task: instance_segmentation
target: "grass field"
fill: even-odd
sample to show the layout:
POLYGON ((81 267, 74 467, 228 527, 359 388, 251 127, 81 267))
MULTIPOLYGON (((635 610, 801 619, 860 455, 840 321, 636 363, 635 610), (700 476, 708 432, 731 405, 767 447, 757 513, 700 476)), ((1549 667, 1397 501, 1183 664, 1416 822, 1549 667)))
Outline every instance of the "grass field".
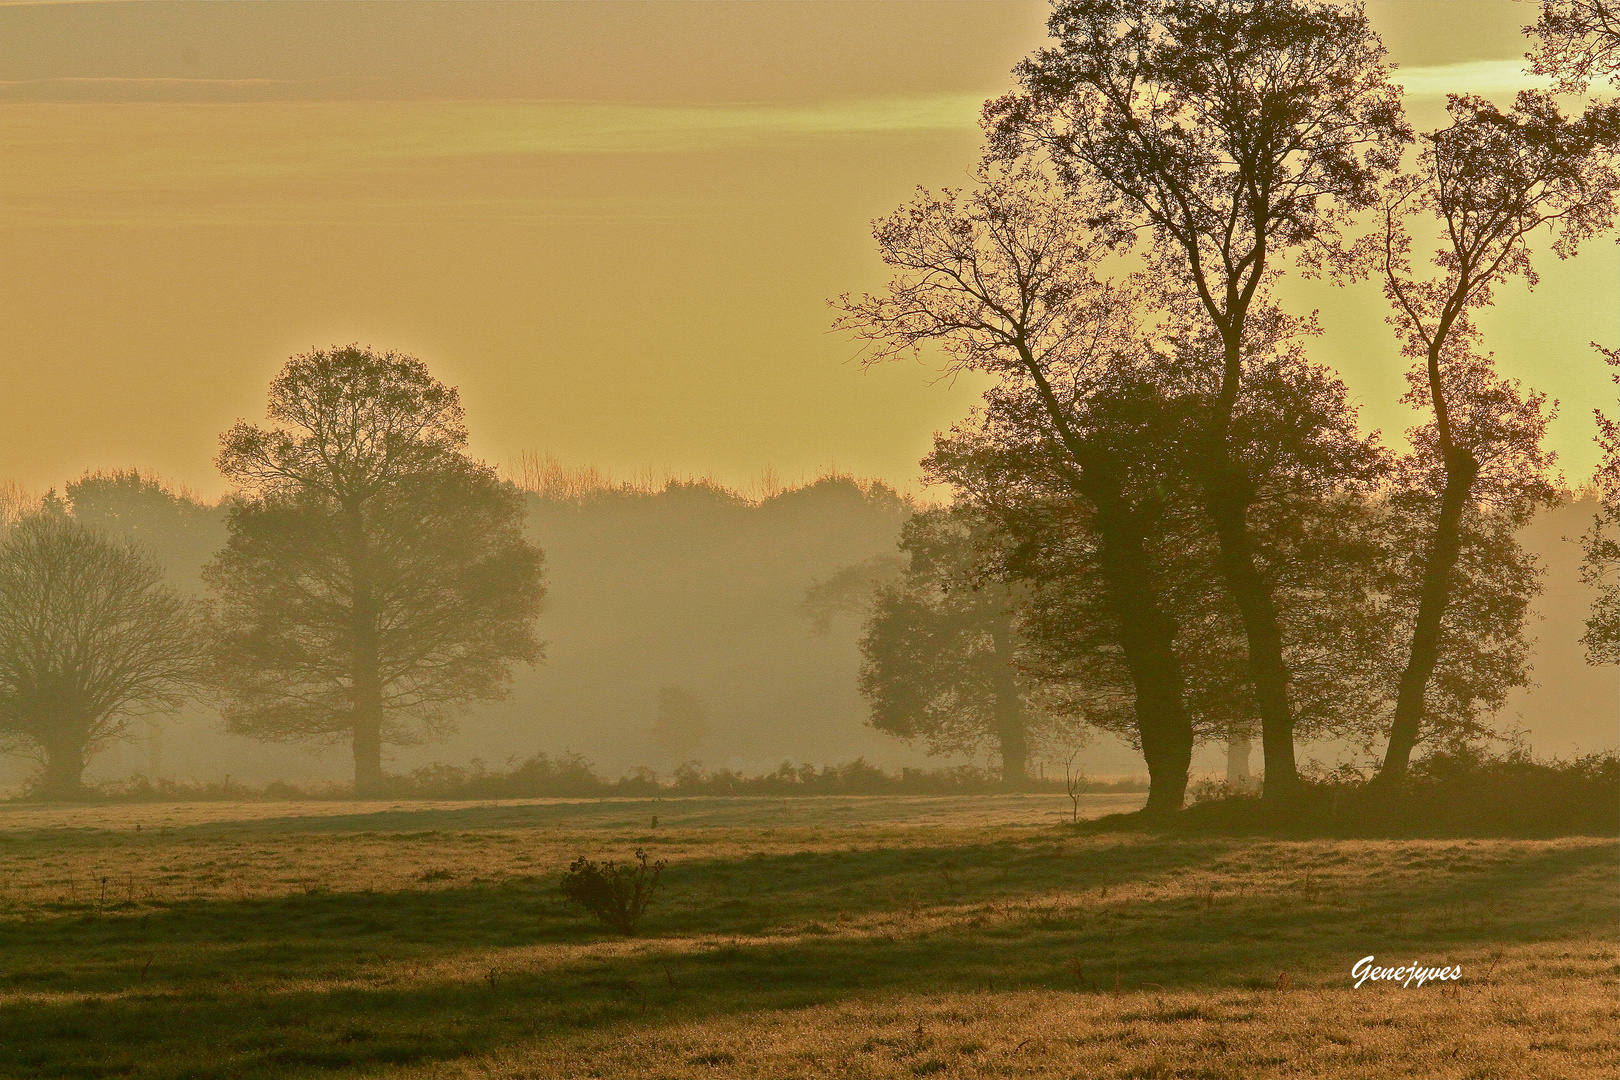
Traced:
MULTIPOLYGON (((1289 841, 1074 832, 1067 798, 1046 795, 492 803, 233 803, 0 809, 0 1077, 254 1078, 323 1075, 415 1078, 911 1076, 1501 1078, 1614 1077, 1620 1070, 1620 881, 1614 840, 1289 841), (560 902, 556 880, 575 854, 625 859, 638 845, 668 862, 663 893, 635 939, 608 934, 560 902), (1351 988, 1350 966, 1369 953, 1384 963, 1462 964, 1460 984, 1351 988)), ((1084 815, 1134 809, 1140 795, 1090 797, 1084 815)))

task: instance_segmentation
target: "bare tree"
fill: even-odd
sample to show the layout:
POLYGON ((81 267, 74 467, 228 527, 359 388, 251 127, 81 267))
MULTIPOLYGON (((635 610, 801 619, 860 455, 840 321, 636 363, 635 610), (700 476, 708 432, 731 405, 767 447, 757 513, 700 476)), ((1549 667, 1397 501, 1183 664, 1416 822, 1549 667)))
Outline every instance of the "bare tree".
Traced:
POLYGON ((520 492, 462 453, 466 438, 456 391, 436 381, 416 358, 349 347, 293 357, 270 388, 269 430, 240 423, 223 435, 220 471, 242 486, 229 518, 230 541, 206 574, 220 599, 219 662, 229 728, 258 737, 352 740, 357 794, 375 793, 382 780, 382 744, 407 742, 446 727, 466 703, 503 697, 513 661, 535 662, 542 653, 532 629, 543 594, 540 553, 522 535, 523 506, 520 492))
POLYGON ((195 605, 163 584, 163 568, 131 545, 118 543, 64 514, 59 504, 47 499, 47 508, 18 520, 0 546, 0 739, 11 748, 41 754, 44 768, 39 791, 50 798, 69 798, 82 789, 82 775, 91 755, 125 734, 135 717, 176 710, 201 686, 205 674, 206 648, 195 605))
POLYGON ((1481 504, 1513 515, 1553 498, 1550 455, 1539 445, 1550 417, 1541 396, 1497 375, 1488 355, 1482 355, 1473 312, 1491 303, 1494 285, 1516 276, 1535 286, 1529 239, 1543 226, 1553 229, 1553 253, 1567 259, 1582 241, 1613 224, 1620 178, 1615 169, 1614 138, 1620 130, 1620 107, 1598 105, 1576 120, 1563 117, 1549 95, 1525 90, 1508 113, 1481 98, 1452 95, 1448 104, 1452 125, 1428 135, 1416 169, 1394 181, 1386 204, 1382 259, 1385 288, 1406 355, 1416 361, 1406 401, 1431 411, 1432 421, 1415 434, 1410 486, 1428 492, 1433 503, 1407 660, 1400 684, 1381 776, 1392 782, 1403 776, 1424 724, 1426 689, 1438 658, 1454 569, 1463 547, 1465 515, 1481 504), (1439 225, 1442 241, 1432 261, 1436 271, 1421 274, 1410 265, 1407 219, 1418 214, 1439 225))

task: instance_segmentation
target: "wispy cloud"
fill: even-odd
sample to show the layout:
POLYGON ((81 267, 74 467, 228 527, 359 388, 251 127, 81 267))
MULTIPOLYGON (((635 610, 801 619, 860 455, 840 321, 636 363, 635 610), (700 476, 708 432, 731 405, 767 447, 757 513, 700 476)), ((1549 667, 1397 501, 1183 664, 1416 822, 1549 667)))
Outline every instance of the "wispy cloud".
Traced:
MULTIPOLYGON (((973 131, 983 98, 976 94, 937 94, 835 102, 714 106, 557 102, 509 102, 11 103, 0 104, 0 141, 9 149, 0 162, 0 219, 10 222, 215 219, 270 210, 274 217, 314 196, 337 205, 374 199, 368 179, 424 173, 469 164, 575 155, 650 155, 712 151, 853 137, 973 131)), ((464 197, 443 190, 445 204, 464 197)), ((465 194, 473 204, 489 193, 465 194)))
POLYGON ((1398 68, 1393 74, 1393 80, 1403 86, 1409 98, 1441 98, 1450 93, 1476 95, 1490 97, 1501 94, 1510 94, 1525 89, 1547 88, 1552 84, 1549 78, 1528 73, 1525 69, 1526 60, 1514 59, 1472 61, 1446 65, 1398 68))

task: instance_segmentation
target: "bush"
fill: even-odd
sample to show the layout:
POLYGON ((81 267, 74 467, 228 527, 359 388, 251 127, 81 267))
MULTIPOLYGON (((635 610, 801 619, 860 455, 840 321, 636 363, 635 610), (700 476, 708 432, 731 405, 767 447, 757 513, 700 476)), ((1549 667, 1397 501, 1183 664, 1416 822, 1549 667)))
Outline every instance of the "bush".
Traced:
POLYGON ((659 886, 665 862, 650 863, 645 850, 637 849, 634 863, 619 865, 610 859, 600 865, 583 856, 576 858, 563 877, 561 890, 566 900, 583 908, 608 927, 626 935, 632 934, 659 886))
POLYGON ((1467 748, 1437 751, 1413 763, 1405 780, 1391 789, 1372 782, 1372 774, 1345 768, 1310 779, 1298 804, 1274 807, 1243 793, 1224 794, 1213 784, 1195 792, 1194 802, 1173 827, 1200 832, 1251 832, 1358 837, 1545 837, 1572 835, 1620 836, 1620 758, 1613 750, 1570 760, 1534 760, 1520 749, 1498 757, 1467 748))

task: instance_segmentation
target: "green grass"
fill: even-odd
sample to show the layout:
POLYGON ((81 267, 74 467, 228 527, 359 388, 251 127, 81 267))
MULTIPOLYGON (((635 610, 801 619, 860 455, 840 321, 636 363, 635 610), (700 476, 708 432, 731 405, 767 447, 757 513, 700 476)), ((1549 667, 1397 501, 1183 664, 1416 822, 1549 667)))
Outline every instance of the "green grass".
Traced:
MULTIPOLYGON (((1581 1077, 1617 1071, 1616 843, 1611 840, 1295 840, 1074 832, 1061 795, 364 805, 223 805, 0 809, 0 1077, 360 1077, 1058 1076, 1117 1077, 1581 1077), (555 882, 574 855, 625 858, 639 845, 668 862, 664 891, 635 939, 607 933, 561 903, 555 882), (1371 952, 1391 962, 1462 963, 1465 979, 1449 987, 1350 989, 1349 966, 1371 952)), ((1091 814, 1130 808, 1138 796, 1093 799, 1091 814)))

